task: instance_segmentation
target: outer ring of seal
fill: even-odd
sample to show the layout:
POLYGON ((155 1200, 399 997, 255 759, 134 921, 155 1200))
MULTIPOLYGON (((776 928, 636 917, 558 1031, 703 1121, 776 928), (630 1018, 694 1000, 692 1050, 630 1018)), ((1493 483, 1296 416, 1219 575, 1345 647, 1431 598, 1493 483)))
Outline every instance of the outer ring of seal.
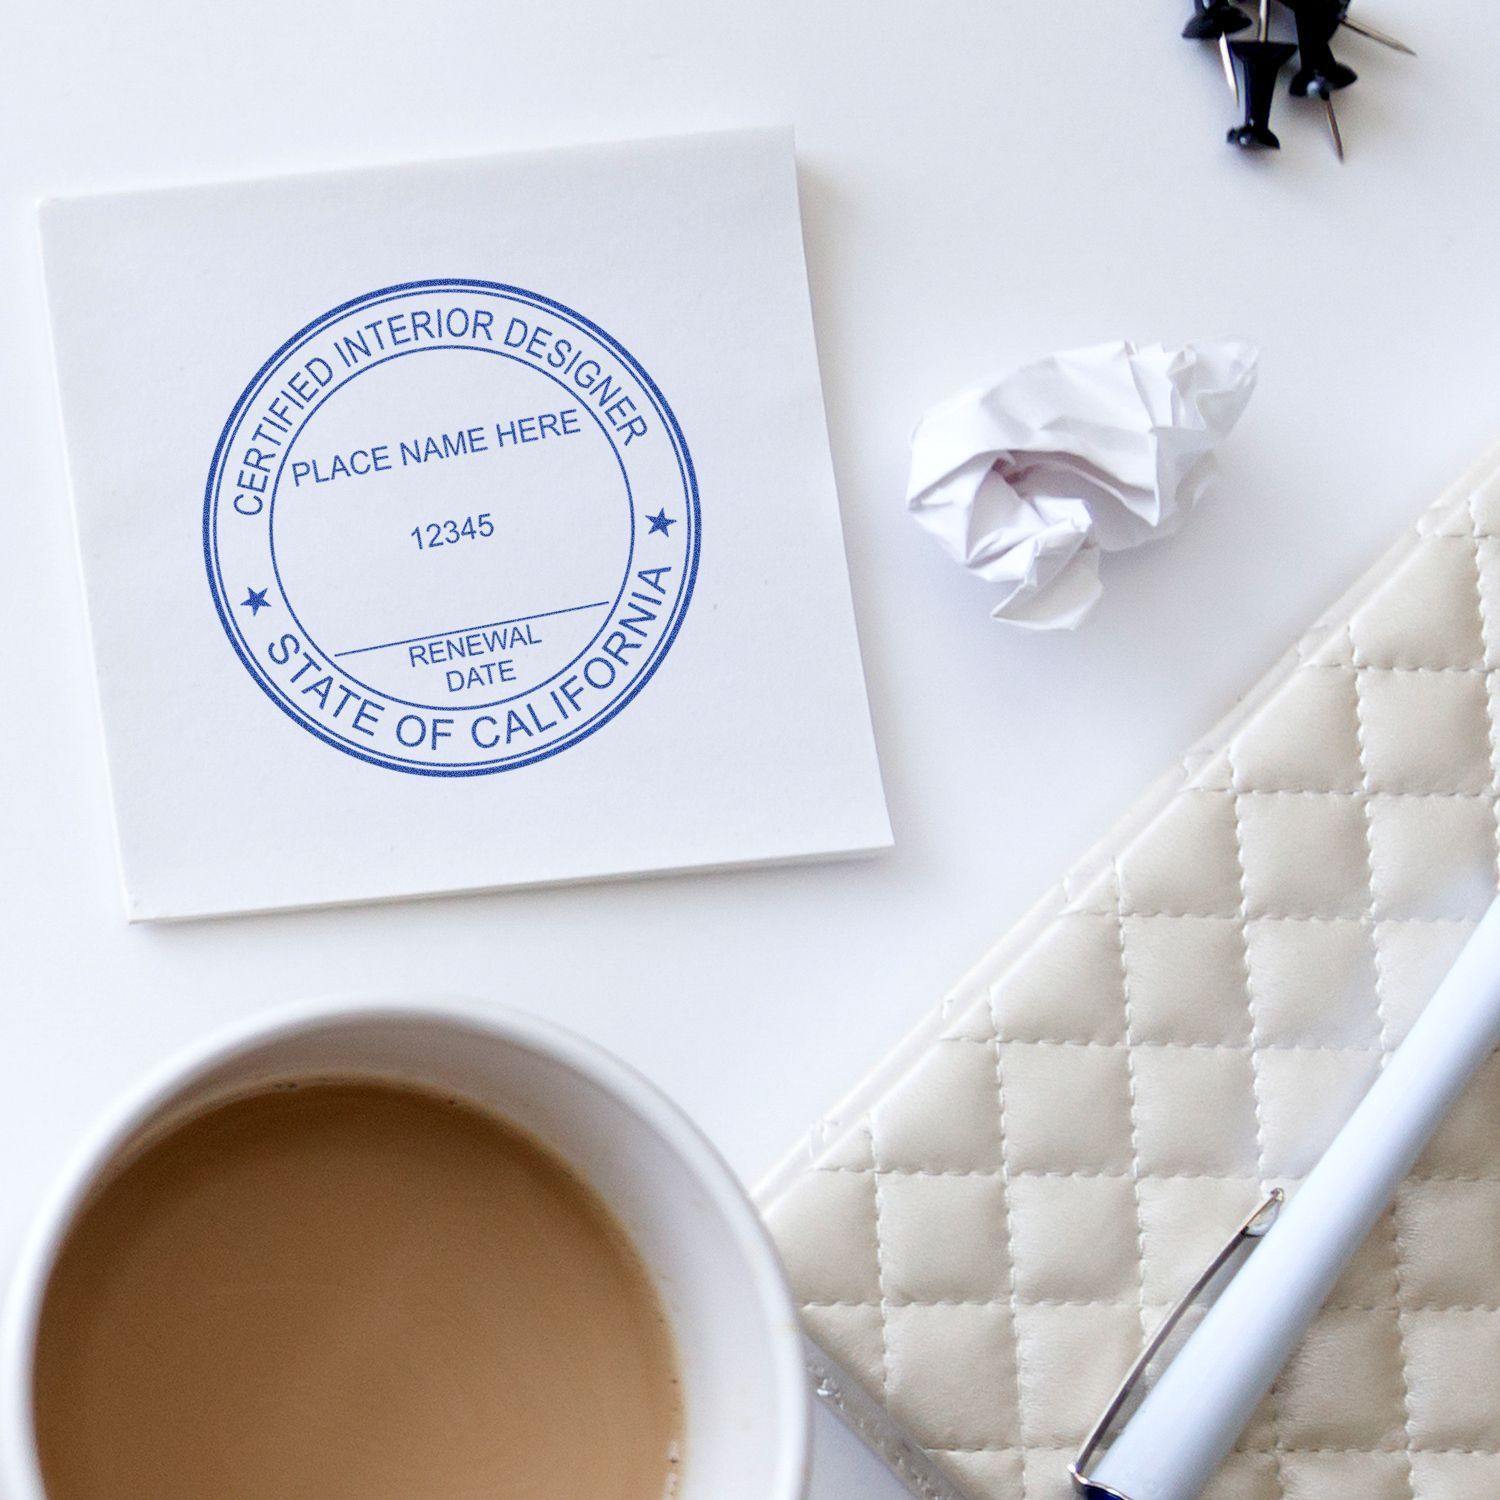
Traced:
POLYGON ((365 763, 410 774, 440 777, 469 777, 495 774, 537 763, 572 747, 607 724, 632 702, 661 665, 676 638, 694 592, 701 548, 701 513, 698 484, 691 454, 674 412, 649 373, 622 344, 600 326, 567 305, 525 288, 481 278, 437 277, 387 285, 351 298, 311 320, 289 337, 264 362, 237 398, 216 442, 205 485, 201 541, 211 597, 226 638, 253 680, 280 710, 306 732, 341 752, 365 763), (671 442, 683 484, 683 497, 691 515, 684 583, 667 626, 650 660, 620 696, 570 733, 533 752, 485 764, 451 766, 423 763, 369 751, 344 740, 294 710, 246 649, 236 629, 217 565, 214 528, 217 492, 233 432, 272 370, 302 341, 361 306, 397 295, 442 289, 480 291, 526 303, 575 323, 609 350, 631 372, 653 404, 671 442))

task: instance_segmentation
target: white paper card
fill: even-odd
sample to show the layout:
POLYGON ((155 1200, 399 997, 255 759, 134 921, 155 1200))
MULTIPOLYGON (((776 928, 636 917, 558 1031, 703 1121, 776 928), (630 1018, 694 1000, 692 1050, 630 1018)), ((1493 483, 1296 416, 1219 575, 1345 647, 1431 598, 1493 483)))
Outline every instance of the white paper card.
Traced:
POLYGON ((861 671, 813 344, 790 133, 771 130, 55 202, 43 206, 45 260, 68 449, 129 915, 169 918, 872 851, 890 840, 861 671))

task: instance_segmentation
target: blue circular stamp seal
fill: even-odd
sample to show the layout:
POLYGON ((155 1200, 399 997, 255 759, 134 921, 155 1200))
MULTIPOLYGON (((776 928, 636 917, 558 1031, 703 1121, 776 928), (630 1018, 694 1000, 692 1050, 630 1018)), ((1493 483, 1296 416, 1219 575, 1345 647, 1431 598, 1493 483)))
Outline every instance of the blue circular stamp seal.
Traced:
POLYGON ((658 668, 677 635, 693 592, 700 550, 699 501, 691 457, 673 412, 645 369, 617 340, 579 313, 531 291, 485 280, 440 279, 385 287, 340 305, 300 330, 267 360, 238 399, 219 438, 206 486, 202 540, 212 596, 228 638, 248 672, 277 706, 324 743, 374 764, 419 775, 474 776, 526 766, 578 743, 625 709, 658 668))

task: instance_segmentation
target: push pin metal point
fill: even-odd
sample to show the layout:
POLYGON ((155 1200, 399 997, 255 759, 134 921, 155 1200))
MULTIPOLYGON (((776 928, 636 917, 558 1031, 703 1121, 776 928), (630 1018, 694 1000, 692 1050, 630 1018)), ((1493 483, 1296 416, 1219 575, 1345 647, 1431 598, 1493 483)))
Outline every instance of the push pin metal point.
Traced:
POLYGON ((1341 163, 1346 159, 1342 136, 1332 98, 1331 91, 1323 80, 1320 79, 1309 85, 1306 91, 1307 95, 1318 99, 1322 102, 1333 148, 1337 158, 1341 163))
POLYGON ((1277 79, 1281 71, 1297 51, 1296 43, 1269 40, 1269 0, 1261 0, 1256 40, 1236 39, 1229 44, 1231 52, 1240 65, 1245 103, 1245 121, 1227 132, 1227 141, 1244 149, 1279 149, 1281 143, 1269 126, 1277 79))
POLYGON ((1381 45, 1405 55, 1415 58, 1417 54, 1412 48, 1391 35, 1363 22, 1351 19, 1348 14, 1350 0, 1342 0, 1340 7, 1340 22, 1345 28, 1381 45))
POLYGON ((1194 0, 1194 13, 1183 28, 1182 34, 1185 39, 1216 41, 1227 84, 1238 105, 1239 99, 1239 86, 1230 52, 1228 38, 1251 25, 1249 17, 1231 0, 1194 0))

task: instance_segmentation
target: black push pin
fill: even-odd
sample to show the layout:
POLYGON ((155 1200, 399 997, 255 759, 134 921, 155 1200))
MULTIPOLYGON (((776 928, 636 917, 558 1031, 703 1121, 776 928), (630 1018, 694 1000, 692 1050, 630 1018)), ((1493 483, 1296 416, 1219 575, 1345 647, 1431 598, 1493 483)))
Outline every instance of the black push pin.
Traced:
POLYGON ((1194 13, 1183 28, 1182 35, 1186 40, 1216 40, 1227 83, 1238 103, 1239 89, 1227 38, 1251 25, 1249 17, 1231 0, 1194 0, 1194 13))
POLYGON ((1295 16, 1300 65, 1290 84, 1290 92, 1297 97, 1321 97, 1354 83, 1358 76, 1354 70, 1336 59, 1331 48, 1331 41, 1342 22, 1342 12, 1347 8, 1343 0, 1284 0, 1295 16))
POLYGON ((1347 0, 1285 0, 1295 16, 1301 63, 1290 84, 1290 92, 1296 97, 1312 97, 1322 102, 1335 153, 1341 162, 1344 158, 1343 142, 1332 98, 1334 92, 1355 82, 1358 74, 1335 58, 1330 43, 1342 20, 1347 0))
POLYGON ((1256 40, 1237 39, 1229 43, 1232 55, 1239 62, 1244 84, 1245 122, 1228 130, 1227 141, 1242 148, 1279 149, 1281 143, 1269 126, 1276 82, 1281 71, 1297 50, 1296 44, 1289 42, 1274 42, 1269 39, 1269 0, 1261 0, 1256 40))

